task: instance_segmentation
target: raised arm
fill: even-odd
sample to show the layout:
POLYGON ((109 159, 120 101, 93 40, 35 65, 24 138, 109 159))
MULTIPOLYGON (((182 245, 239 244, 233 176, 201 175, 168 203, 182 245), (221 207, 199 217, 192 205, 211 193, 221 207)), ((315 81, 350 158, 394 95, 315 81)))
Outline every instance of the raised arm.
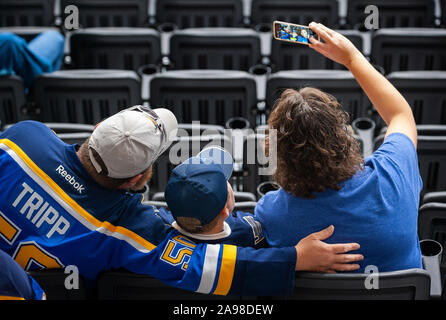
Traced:
POLYGON ((358 49, 345 37, 339 33, 330 29, 319 23, 312 22, 309 26, 314 31, 325 41, 323 43, 314 38, 310 38, 310 47, 330 59, 343 65, 350 70, 375 107, 376 109, 388 126, 386 136, 392 133, 399 132, 408 136, 412 141, 416 148, 417 144, 417 131, 411 108, 405 99, 391 83, 371 65, 358 49))

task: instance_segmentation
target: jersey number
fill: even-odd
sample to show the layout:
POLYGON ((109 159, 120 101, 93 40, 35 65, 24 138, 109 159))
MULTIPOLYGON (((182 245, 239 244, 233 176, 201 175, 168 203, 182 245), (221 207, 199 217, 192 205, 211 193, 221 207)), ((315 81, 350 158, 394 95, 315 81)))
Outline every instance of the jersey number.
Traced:
MULTIPOLYGON (((55 257, 47 252, 36 243, 34 241, 20 242, 13 256, 16 262, 22 266, 27 271, 33 261, 43 268, 62 268, 63 266, 61 262, 55 257)), ((12 246, 20 233, 22 231, 0 211, 0 237, 12 246)))

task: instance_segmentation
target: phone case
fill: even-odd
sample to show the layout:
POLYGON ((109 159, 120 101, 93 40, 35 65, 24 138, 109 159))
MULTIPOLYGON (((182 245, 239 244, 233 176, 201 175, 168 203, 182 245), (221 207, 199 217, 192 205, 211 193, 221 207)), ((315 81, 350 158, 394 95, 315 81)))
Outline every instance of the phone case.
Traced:
POLYGON ((282 41, 307 45, 309 45, 309 36, 315 35, 319 41, 319 37, 307 26, 295 24, 290 23, 281 21, 273 21, 273 38, 277 40, 282 41), (293 26, 296 30, 303 29, 300 34, 295 33, 297 32, 292 33, 286 32, 284 29, 279 31, 284 35, 278 38, 277 28, 277 24, 279 26, 286 23, 289 27, 293 26), (308 32, 308 38, 304 33, 302 36, 302 32, 308 32))

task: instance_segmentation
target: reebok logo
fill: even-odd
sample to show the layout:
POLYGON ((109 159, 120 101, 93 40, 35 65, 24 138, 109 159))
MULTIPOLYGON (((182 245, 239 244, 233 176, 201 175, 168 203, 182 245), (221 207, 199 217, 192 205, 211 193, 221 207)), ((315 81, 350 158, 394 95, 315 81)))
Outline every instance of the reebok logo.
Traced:
POLYGON ((68 174, 64 167, 61 165, 59 165, 56 170, 56 172, 62 176, 71 186, 81 194, 85 189, 83 185, 78 183, 72 175, 68 174))

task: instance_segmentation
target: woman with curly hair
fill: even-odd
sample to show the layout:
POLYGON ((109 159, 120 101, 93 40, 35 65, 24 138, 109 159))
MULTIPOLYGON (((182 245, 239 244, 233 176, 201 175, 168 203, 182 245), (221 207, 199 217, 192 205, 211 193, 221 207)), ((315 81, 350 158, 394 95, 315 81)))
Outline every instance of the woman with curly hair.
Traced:
POLYGON ((268 119, 268 126, 277 132, 277 167, 274 177, 281 189, 267 193, 258 203, 255 214, 262 224, 269 244, 273 246, 284 246, 294 244, 307 234, 331 224, 335 226, 334 235, 328 240, 336 242, 358 242, 361 246, 360 252, 364 257, 357 272, 364 272, 368 265, 376 267, 381 272, 422 267, 422 263, 417 230, 417 219, 420 193, 422 186, 416 151, 417 131, 411 108, 403 97, 366 59, 346 37, 320 24, 312 23, 310 26, 325 42, 310 38, 310 47, 327 57, 347 67, 354 76, 388 126, 386 137, 381 147, 365 160, 361 157, 359 145, 348 129, 348 117, 334 97, 315 88, 288 89, 283 92, 268 119))

